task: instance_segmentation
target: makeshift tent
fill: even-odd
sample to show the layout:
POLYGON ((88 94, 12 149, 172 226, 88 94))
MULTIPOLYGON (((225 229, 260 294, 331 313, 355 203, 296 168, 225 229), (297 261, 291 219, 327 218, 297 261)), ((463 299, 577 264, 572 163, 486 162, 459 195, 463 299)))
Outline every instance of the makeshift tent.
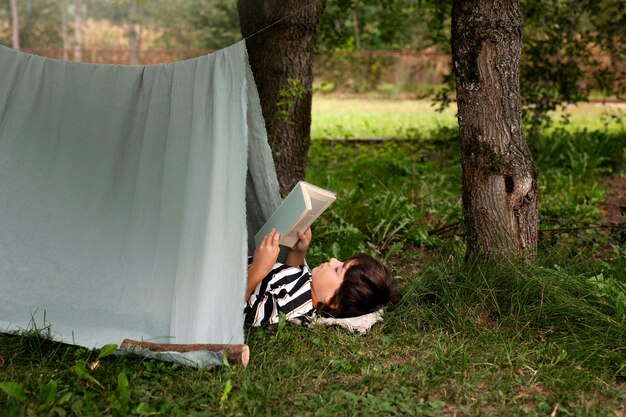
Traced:
POLYGON ((248 242, 279 202, 278 186, 267 140, 258 97, 243 41, 215 53, 182 62, 144 66, 97 65, 58 61, 0 48, 0 331, 47 328, 54 339, 93 348, 128 338, 170 343, 243 343, 243 302, 248 242))

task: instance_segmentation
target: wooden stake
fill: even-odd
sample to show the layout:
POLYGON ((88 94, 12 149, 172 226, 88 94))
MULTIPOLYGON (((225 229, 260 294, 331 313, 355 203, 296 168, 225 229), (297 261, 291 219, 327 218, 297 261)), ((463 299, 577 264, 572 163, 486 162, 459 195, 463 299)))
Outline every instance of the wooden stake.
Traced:
POLYGON ((227 356, 229 363, 239 364, 246 367, 249 361, 249 347, 244 344, 178 344, 156 343, 126 339, 124 339, 119 347, 120 349, 129 348, 137 348, 144 349, 156 352, 188 352, 205 350, 215 352, 224 352, 227 356))

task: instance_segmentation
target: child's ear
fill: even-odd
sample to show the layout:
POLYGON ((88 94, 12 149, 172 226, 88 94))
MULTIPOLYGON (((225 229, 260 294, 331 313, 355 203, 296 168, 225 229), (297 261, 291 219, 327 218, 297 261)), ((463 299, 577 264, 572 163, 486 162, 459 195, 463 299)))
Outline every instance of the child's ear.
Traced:
POLYGON ((337 309, 338 307, 338 301, 337 303, 336 298, 334 295, 330 297, 325 304, 331 308, 333 309, 337 309))

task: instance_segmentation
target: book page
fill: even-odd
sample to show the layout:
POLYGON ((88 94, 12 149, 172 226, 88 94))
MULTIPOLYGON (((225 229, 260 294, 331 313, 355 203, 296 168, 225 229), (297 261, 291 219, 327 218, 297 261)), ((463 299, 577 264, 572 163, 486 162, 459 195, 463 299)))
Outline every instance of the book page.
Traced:
POLYGON ((311 211, 308 213, 293 227, 295 238, 294 245, 297 241, 297 231, 305 231, 332 203, 336 198, 334 194, 324 190, 323 194, 316 189, 311 189, 305 188, 305 192, 307 192, 310 200, 311 211))
POLYGON ((325 208, 329 206, 335 199, 336 198, 334 198, 330 200, 326 198, 327 199, 322 199, 316 198, 317 196, 311 193, 310 198, 312 209, 312 211, 321 214, 321 212, 325 210, 325 208))

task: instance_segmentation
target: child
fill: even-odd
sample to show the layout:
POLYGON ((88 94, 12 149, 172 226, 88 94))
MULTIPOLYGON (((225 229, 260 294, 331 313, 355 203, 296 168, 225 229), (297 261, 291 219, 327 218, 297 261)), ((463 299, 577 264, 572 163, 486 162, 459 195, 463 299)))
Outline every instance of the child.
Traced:
POLYGON ((376 311, 386 304, 397 301, 398 294, 393 287, 393 279, 382 264, 370 256, 363 254, 357 254, 342 262, 334 258, 311 270, 303 264, 305 255, 311 240, 311 232, 309 228, 305 233, 298 232, 298 241, 294 247, 289 250, 284 264, 276 262, 279 252, 279 234, 272 229, 262 240, 257 247, 248 269, 248 277, 245 312, 245 323, 257 326, 266 323, 277 323, 281 311, 289 321, 300 317, 312 317, 317 313, 339 318, 355 317, 376 311))

